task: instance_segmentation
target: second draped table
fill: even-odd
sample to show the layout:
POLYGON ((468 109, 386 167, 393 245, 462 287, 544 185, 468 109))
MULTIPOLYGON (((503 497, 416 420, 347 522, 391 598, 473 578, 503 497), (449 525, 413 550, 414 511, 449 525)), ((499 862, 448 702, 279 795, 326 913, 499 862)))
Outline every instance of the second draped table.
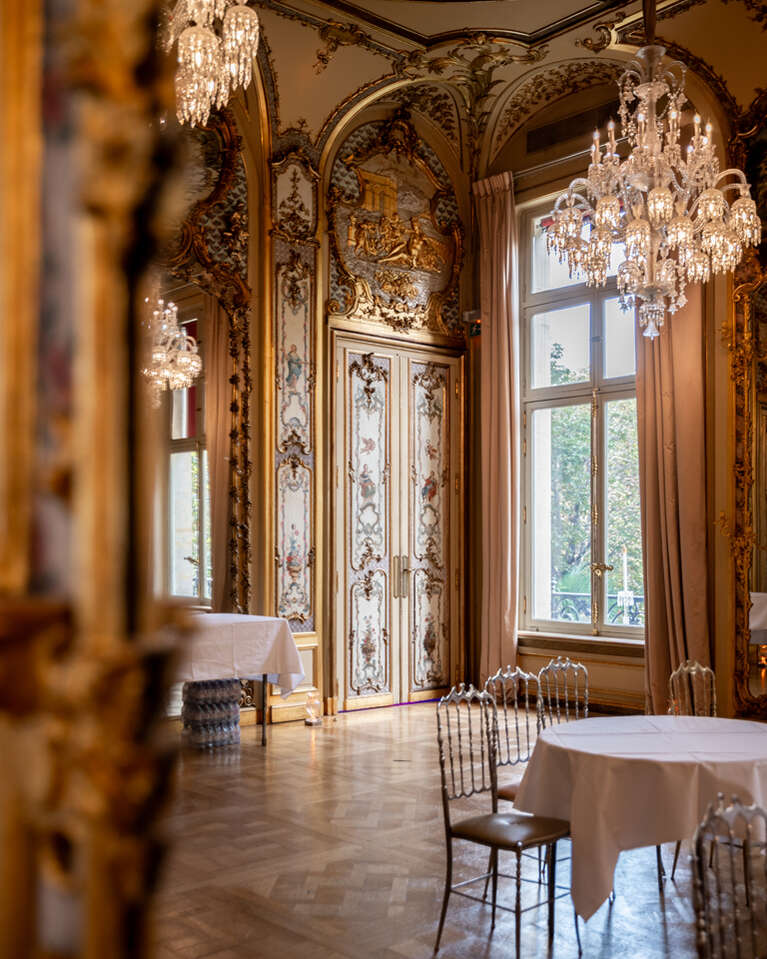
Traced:
POLYGON ((738 795, 745 803, 767 804, 767 727, 759 723, 720 718, 659 716, 623 716, 593 718, 550 727, 541 732, 513 804, 519 810, 570 821, 572 844, 572 898, 577 913, 587 920, 610 894, 615 866, 621 851, 691 838, 717 792, 738 795))

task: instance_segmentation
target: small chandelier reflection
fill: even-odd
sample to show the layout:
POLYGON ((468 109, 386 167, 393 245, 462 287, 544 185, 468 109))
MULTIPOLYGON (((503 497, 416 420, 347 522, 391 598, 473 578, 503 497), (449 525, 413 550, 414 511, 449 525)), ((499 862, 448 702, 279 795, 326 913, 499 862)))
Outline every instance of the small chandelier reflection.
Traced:
POLYGON ((583 275, 588 286, 605 285, 613 244, 625 244, 625 259, 617 268, 617 283, 622 309, 638 307, 639 323, 646 337, 657 338, 667 312, 672 314, 686 303, 686 284, 705 282, 713 275, 732 271, 741 259, 744 247, 761 243, 761 223, 744 174, 738 169, 719 170, 709 122, 702 130, 700 116, 694 116, 694 132, 685 149, 680 142, 682 111, 687 102, 684 89, 685 67, 677 61, 663 65, 664 47, 652 43, 655 16, 648 32, 651 44, 640 49, 619 80, 619 113, 623 134, 632 150, 624 161, 618 157, 614 121, 608 123, 608 141, 602 150, 599 133, 595 131, 587 177, 575 179, 556 201, 547 237, 547 249, 568 265, 570 276, 583 275))
POLYGON ((178 65, 175 78, 177 116, 180 123, 206 124, 212 107, 222 107, 237 88, 247 88, 251 80, 253 61, 257 52, 259 37, 259 20, 256 11, 247 5, 248 0, 177 0, 169 15, 164 41, 165 47, 169 52, 175 43, 177 47, 178 65))
MULTIPOLYGON (((185 331, 178 323, 178 307, 172 302, 165 303, 163 299, 158 299, 154 310, 144 324, 151 338, 149 365, 142 370, 150 386, 153 407, 159 408, 164 390, 179 390, 189 388, 201 371, 202 363, 196 340, 185 331)), ((150 303, 148 296, 144 302, 150 303)))

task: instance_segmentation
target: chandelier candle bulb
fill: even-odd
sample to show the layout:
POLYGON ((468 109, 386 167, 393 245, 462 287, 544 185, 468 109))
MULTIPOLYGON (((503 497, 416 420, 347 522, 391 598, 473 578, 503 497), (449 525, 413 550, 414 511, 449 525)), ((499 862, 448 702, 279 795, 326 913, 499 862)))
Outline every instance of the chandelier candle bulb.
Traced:
POLYGON ((547 237, 547 249, 568 265, 570 276, 583 275, 587 285, 605 285, 612 248, 624 243, 625 259, 617 268, 617 285, 622 308, 637 308, 639 324, 646 336, 654 338, 664 325, 666 312, 673 313, 686 304, 686 283, 705 282, 714 274, 732 271, 741 260, 744 246, 760 244, 762 226, 744 173, 736 169, 721 170, 713 145, 713 126, 708 120, 701 136, 701 116, 694 114, 691 140, 682 151, 680 122, 687 101, 684 89, 685 69, 681 62, 663 63, 665 48, 654 44, 641 48, 619 80, 619 113, 623 135, 630 145, 630 155, 622 162, 616 153, 615 122, 608 122, 609 147, 601 163, 599 131, 595 131, 587 177, 577 177, 556 201, 547 237), (582 238, 586 224, 592 223, 588 241, 582 238))
POLYGON ((249 85, 252 78, 253 61, 257 53, 260 27, 257 12, 247 5, 248 0, 177 0, 170 13, 164 44, 167 51, 176 43, 178 63, 175 79, 178 122, 194 125, 207 123, 211 108, 225 105, 232 93, 249 85))

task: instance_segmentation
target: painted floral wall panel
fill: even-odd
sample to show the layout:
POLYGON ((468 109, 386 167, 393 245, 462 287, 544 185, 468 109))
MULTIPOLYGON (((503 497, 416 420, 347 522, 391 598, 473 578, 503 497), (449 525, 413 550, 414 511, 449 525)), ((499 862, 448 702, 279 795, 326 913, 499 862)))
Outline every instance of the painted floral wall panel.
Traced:
POLYGON ((311 543, 312 521, 312 471, 296 458, 282 461, 277 470, 277 505, 278 521, 277 578, 278 615, 305 624, 312 615, 311 565, 313 557, 311 543))
POLYGON ((353 585, 350 592, 351 602, 350 660, 350 690, 357 695, 385 693, 390 690, 389 636, 388 621, 388 589, 387 576, 383 570, 378 569, 369 572, 365 578, 353 585))
POLYGON ((413 575, 414 591, 414 605, 413 648, 414 652, 413 673, 413 685, 418 689, 441 686, 449 684, 447 665, 449 661, 448 636, 446 613, 445 585, 443 580, 435 577, 428 569, 417 569, 413 575))
POLYGON ((351 354, 350 371, 350 452, 349 465, 351 500, 351 562, 353 570, 360 571, 370 562, 380 562, 387 553, 389 452, 388 445, 389 420, 388 385, 390 362, 385 358, 373 361, 371 357, 351 354))
POLYGON ((412 363, 410 388, 413 429, 411 460, 413 539, 414 568, 413 645, 412 681, 416 689, 447 684, 448 640, 446 593, 449 560, 447 546, 450 524, 449 468, 450 450, 448 389, 450 382, 450 367, 430 363, 412 363))
POLYGON ((312 338, 311 334, 312 286, 310 271, 296 254, 292 254, 290 260, 277 268, 278 307, 277 354, 278 439, 278 447, 282 452, 292 445, 298 445, 305 454, 312 451, 312 338))
POLYGON ((389 459, 390 455, 390 395, 391 361, 386 357, 375 357, 371 354, 349 353, 347 357, 348 447, 348 503, 349 567, 347 573, 350 581, 349 694, 358 696, 388 692, 391 688, 388 638, 389 594, 388 584, 390 509, 389 459))

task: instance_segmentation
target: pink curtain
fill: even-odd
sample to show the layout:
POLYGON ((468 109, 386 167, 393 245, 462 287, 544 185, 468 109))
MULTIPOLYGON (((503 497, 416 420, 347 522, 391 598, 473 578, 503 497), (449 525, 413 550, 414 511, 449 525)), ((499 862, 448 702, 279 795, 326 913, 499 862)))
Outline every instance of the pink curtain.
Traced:
POLYGON ((518 314, 517 243, 512 174, 505 173, 474 183, 474 189, 480 236, 481 355, 482 581, 481 626, 479 657, 479 678, 481 683, 500 666, 515 665, 517 644, 519 469, 518 314))
POLYGON ((668 709, 668 676, 687 657, 710 666, 707 554, 704 337, 702 292, 700 285, 688 287, 688 304, 668 319, 655 342, 639 335, 637 351, 637 401, 646 616, 646 697, 650 712, 661 713, 668 709))
POLYGON ((212 570, 213 575, 212 596, 212 608, 214 612, 231 611, 229 557, 230 516, 229 487, 230 420, 231 386, 229 382, 231 360, 229 353, 229 322, 227 313, 213 300, 208 316, 204 354, 205 396, 205 427, 210 489, 212 570))

